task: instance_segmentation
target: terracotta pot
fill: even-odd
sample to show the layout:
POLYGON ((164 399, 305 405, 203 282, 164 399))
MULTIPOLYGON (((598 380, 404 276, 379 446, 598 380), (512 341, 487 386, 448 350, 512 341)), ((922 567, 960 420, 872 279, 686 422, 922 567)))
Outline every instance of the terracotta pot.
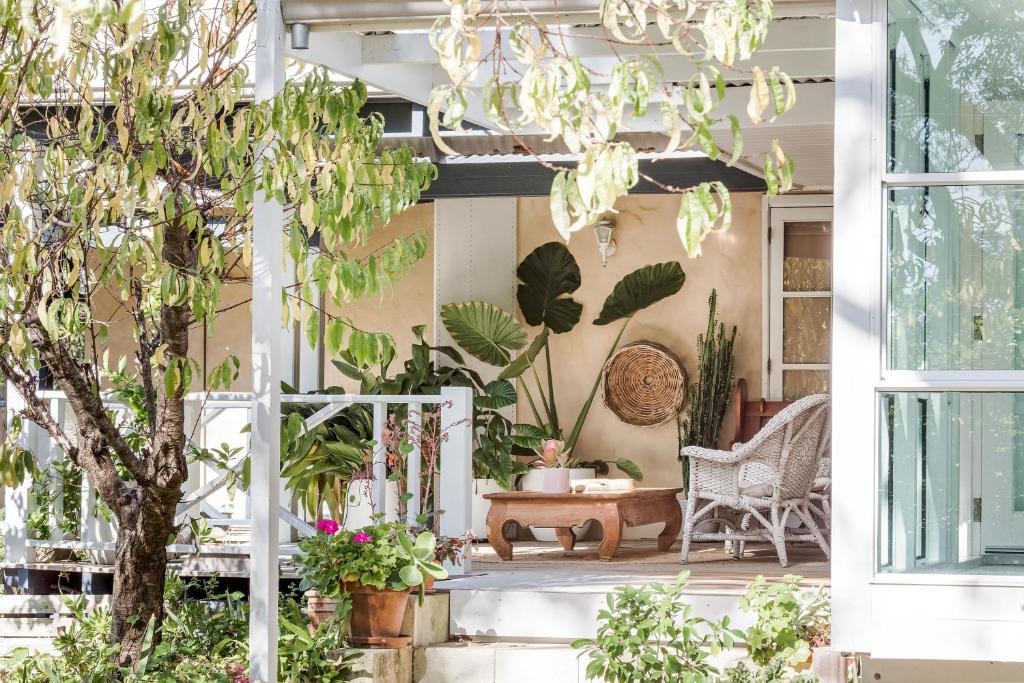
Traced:
POLYGON ((424 592, 429 594, 435 592, 435 577, 426 574, 424 582, 424 592))
POLYGON ((336 614, 339 599, 335 598, 321 596, 314 591, 311 591, 306 594, 307 599, 308 613, 311 629, 314 630, 322 623, 336 614))
POLYGON ((370 639, 391 638, 399 636, 410 589, 400 591, 384 590, 351 582, 343 582, 342 589, 351 596, 352 606, 350 627, 352 638, 366 641, 370 639))

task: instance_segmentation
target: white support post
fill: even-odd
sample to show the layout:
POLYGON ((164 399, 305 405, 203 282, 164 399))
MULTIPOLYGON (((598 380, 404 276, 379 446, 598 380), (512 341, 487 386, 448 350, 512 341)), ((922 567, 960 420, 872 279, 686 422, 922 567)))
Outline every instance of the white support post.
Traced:
MULTIPOLYGON (((250 498, 251 512, 249 658, 249 679, 255 683, 276 683, 277 673, 279 553, 278 526, 280 459, 280 383, 282 372, 281 294, 283 283, 283 209, 275 200, 258 191, 254 200, 252 339, 253 396, 251 441, 252 445, 250 498)), ((278 0, 258 0, 255 66, 255 98, 257 102, 271 100, 284 86, 285 29, 278 0)))
MULTIPOLYGON (((25 564, 29 559, 27 519, 30 512, 30 505, 32 481, 30 476, 26 476, 23 482, 18 486, 7 490, 5 497, 5 522, 6 562, 25 564)), ((13 384, 7 383, 7 429, 10 434, 10 422, 12 417, 25 408, 25 401, 13 384)), ((19 444, 25 448, 30 448, 30 432, 35 426, 23 420, 19 444)))
MULTIPOLYGON (((472 390, 467 387, 447 387, 440 390, 443 398, 440 416, 440 428, 447 431, 447 440, 441 444, 439 499, 435 506, 441 510, 440 533, 445 536, 462 537, 473 527, 471 518, 473 477, 472 464, 472 431, 473 401, 472 390)), ((445 564, 450 574, 464 574, 471 570, 471 554, 468 548, 460 566, 445 564)))
MULTIPOLYGON (((299 333, 298 352, 298 365, 297 388, 302 394, 322 388, 323 336, 322 331, 325 327, 321 324, 321 334, 314 346, 309 345, 304 334, 299 333)), ((313 300, 318 303, 321 301, 321 292, 317 285, 313 283, 313 300)), ((307 269, 312 269, 315 256, 311 254, 307 260, 307 269)), ((313 315, 321 315, 320 311, 315 311, 313 315)))
POLYGON ((421 455, 420 438, 422 426, 422 404, 417 405, 409 403, 408 408, 408 435, 413 447, 408 455, 407 466, 407 488, 410 495, 406 504, 406 523, 411 526, 415 525, 421 509, 421 455))
POLYGON ((375 453, 371 454, 372 464, 372 501, 374 512, 385 512, 385 519, 391 517, 387 508, 387 468, 386 455, 382 446, 382 439, 387 413, 387 405, 383 403, 373 403, 373 437, 375 453))

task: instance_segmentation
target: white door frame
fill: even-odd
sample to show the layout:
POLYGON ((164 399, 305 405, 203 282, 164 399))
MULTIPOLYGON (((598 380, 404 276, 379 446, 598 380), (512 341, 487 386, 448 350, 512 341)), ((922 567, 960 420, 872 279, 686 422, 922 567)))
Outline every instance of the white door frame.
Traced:
MULTIPOLYGON (((782 316, 783 308, 782 271, 784 239, 782 239, 784 222, 795 220, 833 220, 833 197, 829 194, 809 194, 805 195, 786 195, 764 198, 762 217, 762 396, 769 400, 782 400, 782 373, 785 368, 782 362, 782 316)), ((801 365, 800 368, 814 369, 818 366, 801 365)))

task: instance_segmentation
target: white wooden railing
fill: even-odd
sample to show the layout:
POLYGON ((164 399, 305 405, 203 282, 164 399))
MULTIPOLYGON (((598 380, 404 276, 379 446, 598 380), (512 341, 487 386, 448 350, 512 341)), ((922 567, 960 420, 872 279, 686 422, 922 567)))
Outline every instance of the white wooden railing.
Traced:
MULTIPOLYGON (((441 512, 440 533, 445 536, 460 537, 471 528, 472 452, 472 391, 464 387, 443 388, 440 394, 398 396, 297 394, 281 396, 281 403, 321 406, 303 422, 307 431, 331 419, 345 407, 360 404, 372 406, 374 451, 372 466, 372 499, 376 509, 394 520, 396 513, 383 508, 387 497, 387 467, 385 451, 380 448, 390 406, 408 405, 408 418, 413 430, 420 423, 424 406, 435 406, 440 412, 440 424, 447 437, 440 443, 438 488, 434 495, 435 508, 441 512)), ((31 482, 28 478, 22 485, 8 490, 5 498, 7 563, 26 564, 34 560, 34 548, 59 548, 89 551, 95 555, 114 551, 114 538, 101 539, 95 514, 96 492, 86 483, 82 488, 81 540, 72 541, 60 539, 30 539, 27 524, 31 508, 31 482)), ((226 515, 208 501, 212 495, 225 489, 233 471, 238 477, 251 446, 247 436, 238 451, 226 464, 204 463, 213 470, 213 477, 201 485, 197 482, 200 467, 192 467, 186 491, 178 507, 178 523, 187 523, 190 518, 200 519, 212 526, 248 526, 249 516, 226 515)), ((243 424, 248 424, 254 395, 247 393, 197 393, 186 396, 191 445, 198 447, 229 443, 239 435, 221 429, 206 433, 226 411, 245 411, 243 424)), ((21 437, 22 446, 34 452, 42 468, 50 468, 63 454, 44 431, 26 422, 21 437)), ((168 551, 182 554, 206 553, 249 555, 248 543, 169 544, 168 551)), ((300 515, 281 505, 277 513, 281 522, 302 537, 314 534, 316 528, 300 515)), ((62 424, 66 421, 66 400, 62 392, 44 391, 38 395, 49 403, 52 415, 62 424)), ((413 439, 413 450, 407 458, 406 482, 421 481, 421 455, 417 439, 413 439)), ((407 522, 414 523, 420 509, 419 486, 409 486, 412 496, 407 503, 407 522)), ((24 405, 12 386, 8 386, 8 415, 13 414, 24 405)), ((294 542, 279 545, 279 556, 291 556, 298 550, 294 542)), ((455 575, 470 570, 468 553, 461 565, 447 567, 455 575)), ((106 402, 114 411, 126 409, 115 401, 106 402)))

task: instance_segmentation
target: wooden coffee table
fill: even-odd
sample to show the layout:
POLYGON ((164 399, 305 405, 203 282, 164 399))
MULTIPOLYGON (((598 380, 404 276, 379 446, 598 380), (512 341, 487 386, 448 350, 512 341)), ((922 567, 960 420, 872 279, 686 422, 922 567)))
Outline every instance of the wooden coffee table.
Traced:
POLYGON ((601 524, 604 536, 598 551, 601 560, 611 560, 618 552, 622 536, 622 525, 635 526, 665 521, 665 527, 658 537, 658 550, 667 551, 675 541, 682 525, 682 510, 676 498, 683 488, 649 488, 607 492, 555 494, 529 491, 514 491, 488 494, 484 496, 491 504, 487 517, 489 542, 502 560, 512 560, 512 544, 504 535, 510 522, 517 522, 521 525, 555 529, 556 536, 565 551, 573 550, 576 540, 572 527, 582 525, 589 520, 594 520, 601 524))

